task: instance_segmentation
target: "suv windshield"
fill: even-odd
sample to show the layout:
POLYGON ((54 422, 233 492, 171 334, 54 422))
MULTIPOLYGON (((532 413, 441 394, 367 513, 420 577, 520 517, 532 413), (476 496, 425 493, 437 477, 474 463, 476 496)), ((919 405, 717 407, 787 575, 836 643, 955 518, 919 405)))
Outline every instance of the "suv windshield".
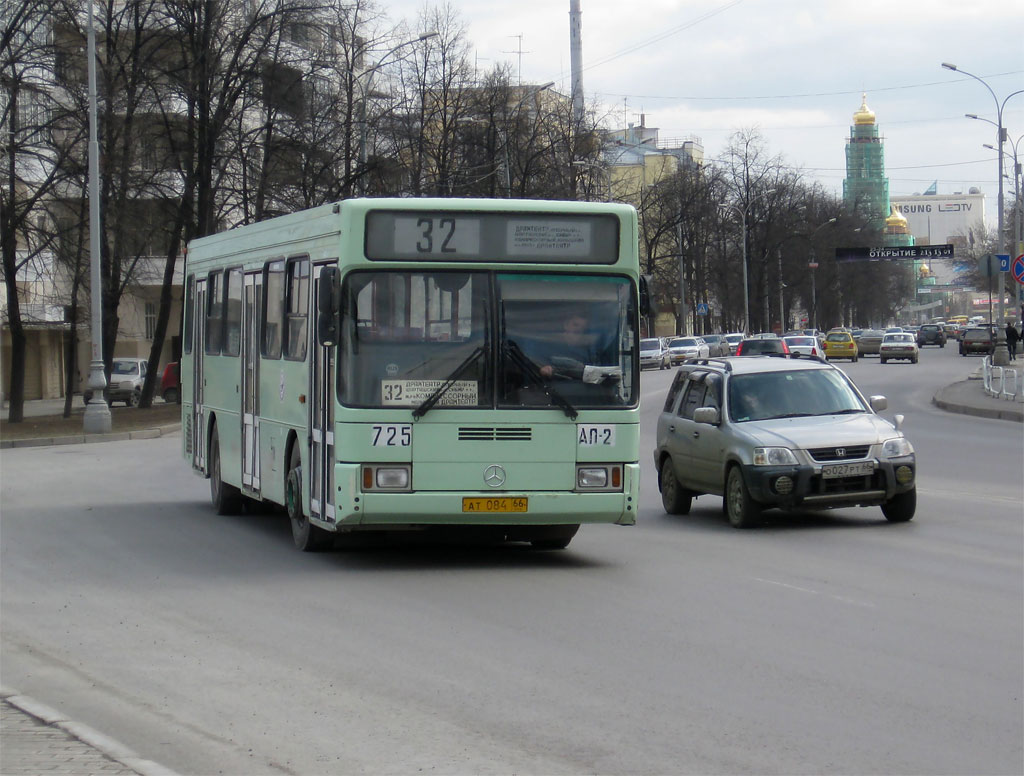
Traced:
POLYGON ((339 348, 338 392, 344 405, 363 407, 441 408, 548 407, 559 409, 634 405, 637 399, 634 381, 634 287, 627 278, 591 275, 540 275, 481 272, 359 271, 346 276, 343 289, 343 325, 339 348))
POLYGON ((641 351, 660 351, 662 346, 660 340, 656 339, 644 339, 640 341, 640 347, 641 351))
POLYGON ((766 420, 778 418, 866 412, 866 408, 854 390, 837 369, 808 370, 733 375, 728 384, 728 410, 730 419, 735 422, 766 420))

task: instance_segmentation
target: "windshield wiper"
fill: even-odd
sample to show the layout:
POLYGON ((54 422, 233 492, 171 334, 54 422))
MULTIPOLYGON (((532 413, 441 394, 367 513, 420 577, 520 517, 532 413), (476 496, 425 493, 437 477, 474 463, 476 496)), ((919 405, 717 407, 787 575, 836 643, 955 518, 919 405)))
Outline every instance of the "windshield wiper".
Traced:
POLYGON ((788 418, 805 417, 810 417, 814 415, 814 413, 800 412, 795 412, 793 413, 779 414, 763 418, 763 420, 784 419, 788 418))
POLYGON ((851 408, 839 410, 833 412, 821 413, 822 414, 836 415, 847 414, 861 414, 865 412, 863 409, 851 408))
POLYGON ((484 354, 486 350, 481 346, 477 346, 470 354, 445 380, 442 384, 423 401, 412 413, 413 418, 417 420, 426 414, 470 367, 484 354))
POLYGON ((566 416, 573 420, 577 419, 578 413, 574 406, 552 386, 548 383, 532 360, 527 357, 514 340, 506 340, 504 350, 508 358, 534 383, 539 386, 552 401, 562 409, 566 416))

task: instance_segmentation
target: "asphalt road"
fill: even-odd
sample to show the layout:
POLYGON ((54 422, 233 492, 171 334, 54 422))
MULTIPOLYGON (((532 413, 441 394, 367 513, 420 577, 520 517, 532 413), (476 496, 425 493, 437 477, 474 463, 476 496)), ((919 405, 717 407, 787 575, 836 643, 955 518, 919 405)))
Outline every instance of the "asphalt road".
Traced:
POLYGON ((773 515, 766 527, 742 532, 728 527, 718 498, 700 497, 687 517, 670 517, 662 512, 650 456, 653 428, 671 373, 643 374, 644 478, 638 526, 586 526, 565 552, 537 553, 524 548, 400 545, 316 555, 295 552, 286 521, 276 514, 217 518, 209 507, 207 483, 193 476, 180 458, 181 436, 107 444, 6 450, 0 453, 2 484, 2 680, 182 774, 457 773, 1022 773, 1024 672, 1023 443, 1020 424, 943 413, 928 403, 938 387, 964 377, 977 364, 948 349, 927 349, 917 366, 865 359, 844 367, 866 392, 889 396, 888 416, 901 411, 921 464, 917 518, 890 526, 877 508, 773 515))

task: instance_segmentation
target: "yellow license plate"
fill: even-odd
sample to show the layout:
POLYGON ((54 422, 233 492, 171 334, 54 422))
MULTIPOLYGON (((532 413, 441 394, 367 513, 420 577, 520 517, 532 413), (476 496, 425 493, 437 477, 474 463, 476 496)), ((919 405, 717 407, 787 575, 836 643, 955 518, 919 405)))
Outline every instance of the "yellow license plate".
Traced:
POLYGON ((524 497, 464 497, 462 501, 462 513, 513 513, 520 512, 524 513, 528 511, 528 498, 524 497))

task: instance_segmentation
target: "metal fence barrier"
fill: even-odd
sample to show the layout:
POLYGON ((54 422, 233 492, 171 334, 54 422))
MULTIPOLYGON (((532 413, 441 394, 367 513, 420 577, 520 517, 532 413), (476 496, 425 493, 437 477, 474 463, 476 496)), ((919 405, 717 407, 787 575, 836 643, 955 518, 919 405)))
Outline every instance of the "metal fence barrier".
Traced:
POLYGON ((993 365, 991 356, 986 355, 983 362, 983 385, 985 392, 997 398, 1013 401, 1024 402, 1024 376, 1019 369, 993 365))

